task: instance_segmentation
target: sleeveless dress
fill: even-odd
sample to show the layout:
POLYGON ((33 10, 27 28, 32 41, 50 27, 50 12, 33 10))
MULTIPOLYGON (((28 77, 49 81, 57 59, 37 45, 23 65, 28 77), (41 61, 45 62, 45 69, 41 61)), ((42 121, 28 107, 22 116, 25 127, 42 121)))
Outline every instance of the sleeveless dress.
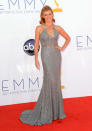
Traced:
POLYGON ((54 33, 53 36, 49 34, 48 35, 47 29, 45 24, 43 24, 43 28, 44 26, 42 33, 40 34, 41 50, 41 57, 43 69, 43 81, 41 90, 37 101, 35 106, 33 110, 26 110, 23 112, 21 114, 19 119, 24 123, 32 125, 40 125, 52 123, 52 121, 58 119, 62 119, 66 117, 66 115, 64 112, 64 108, 62 96, 61 83, 60 72, 61 74, 61 54, 59 50, 54 47, 58 44, 58 40, 59 34, 55 27, 54 23, 53 25, 53 29, 54 33))

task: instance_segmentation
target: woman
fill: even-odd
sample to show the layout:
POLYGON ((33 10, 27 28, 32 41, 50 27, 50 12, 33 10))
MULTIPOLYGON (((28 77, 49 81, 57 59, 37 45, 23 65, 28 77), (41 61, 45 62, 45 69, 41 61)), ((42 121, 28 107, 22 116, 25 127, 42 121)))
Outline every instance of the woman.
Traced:
POLYGON ((61 85, 61 80, 60 76, 61 70, 61 55, 60 51, 62 51, 66 48, 69 43, 70 39, 69 35, 64 31, 64 29, 59 26, 54 24, 55 21, 52 9, 47 5, 42 8, 40 16, 41 17, 40 24, 42 25, 37 26, 35 32, 35 44, 34 48, 35 54, 35 64, 38 70, 39 68, 40 70, 40 64, 38 59, 38 55, 39 39, 41 42, 41 56, 43 68, 43 83, 39 97, 34 109, 32 110, 27 110, 21 113, 20 120, 24 123, 32 125, 40 125, 52 123, 52 121, 58 119, 62 119, 66 117, 66 115, 64 112, 64 107, 62 98, 61 85), (61 48, 58 44, 58 38, 59 34, 63 36, 66 40, 63 46, 61 48))

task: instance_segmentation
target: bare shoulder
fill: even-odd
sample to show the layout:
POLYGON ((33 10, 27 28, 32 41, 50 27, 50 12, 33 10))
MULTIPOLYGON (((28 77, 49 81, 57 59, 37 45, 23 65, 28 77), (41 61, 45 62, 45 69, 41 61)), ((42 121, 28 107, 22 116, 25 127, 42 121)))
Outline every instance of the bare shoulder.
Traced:
POLYGON ((40 33, 41 33, 41 32, 43 28, 43 26, 41 25, 37 25, 36 27, 36 31, 40 33))
POLYGON ((59 25, 54 24, 56 29, 57 29, 58 32, 63 31, 64 31, 63 27, 62 27, 59 25))
POLYGON ((37 31, 39 31, 41 27, 39 26, 41 25, 37 25, 36 28, 37 31))
POLYGON ((55 25, 56 29, 59 33, 61 35, 67 39, 70 39, 70 37, 66 31, 59 25, 55 25))

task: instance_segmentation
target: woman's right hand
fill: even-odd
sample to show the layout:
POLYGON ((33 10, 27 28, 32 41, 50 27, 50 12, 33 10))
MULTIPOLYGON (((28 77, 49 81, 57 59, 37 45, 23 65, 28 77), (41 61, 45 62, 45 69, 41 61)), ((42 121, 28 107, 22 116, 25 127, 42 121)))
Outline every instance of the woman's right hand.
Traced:
POLYGON ((35 64, 36 68, 40 70, 40 64, 38 60, 35 60, 35 64))

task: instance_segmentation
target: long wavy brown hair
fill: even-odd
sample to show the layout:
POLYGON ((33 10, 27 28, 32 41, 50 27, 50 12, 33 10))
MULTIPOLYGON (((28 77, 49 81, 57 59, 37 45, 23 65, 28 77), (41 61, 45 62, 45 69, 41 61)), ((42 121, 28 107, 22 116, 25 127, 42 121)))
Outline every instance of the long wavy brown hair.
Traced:
MULTIPOLYGON (((44 12, 50 10, 52 13, 53 15, 53 11, 50 6, 46 5, 42 8, 40 15, 40 19, 41 18, 39 22, 41 24, 45 23, 45 19, 42 17, 44 12)), ((55 22, 55 19, 53 17, 53 22, 55 22)))

